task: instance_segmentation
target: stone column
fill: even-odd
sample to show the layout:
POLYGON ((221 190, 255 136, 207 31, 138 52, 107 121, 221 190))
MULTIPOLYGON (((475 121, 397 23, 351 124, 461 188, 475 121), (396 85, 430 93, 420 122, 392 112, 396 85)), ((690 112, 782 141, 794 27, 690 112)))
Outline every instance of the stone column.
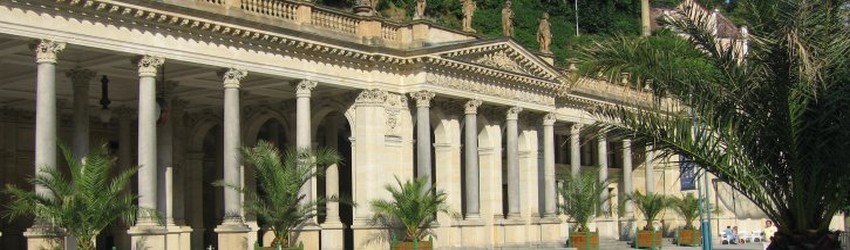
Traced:
POLYGON ((416 176, 426 178, 426 188, 432 187, 432 173, 431 138, 430 115, 430 101, 435 97, 434 93, 427 90, 411 93, 411 97, 415 99, 417 110, 416 114, 417 140, 417 171, 416 176))
POLYGON ((654 170, 655 160, 654 162, 655 155, 652 146, 646 146, 645 172, 645 186, 647 194, 655 192, 655 185, 654 170))
MULTIPOLYGON (((298 150, 304 150, 308 151, 312 150, 311 119, 310 107, 311 101, 311 92, 317 85, 316 81, 302 80, 296 83, 296 117, 296 146, 298 150)), ((300 193, 305 196, 303 202, 306 203, 312 202, 313 198, 313 193, 312 186, 314 182, 314 178, 308 181, 301 188, 300 193)), ((315 217, 311 221, 315 223, 315 217)))
POLYGON ((571 163, 571 175, 575 177, 579 174, 581 167, 581 132, 582 124, 576 124, 571 125, 570 149, 571 163))
MULTIPOLYGON (((604 134, 599 136, 597 143, 598 150, 599 174, 599 181, 602 182, 606 181, 608 178, 608 155, 607 140, 604 134)), ((609 215, 610 210, 609 202, 605 202, 601 207, 601 209, 606 217, 609 215)), ((608 193, 607 187, 605 187, 600 195, 601 200, 606 200, 609 194, 608 193)))
POLYGON ((464 127, 465 133, 465 168, 466 196, 466 219, 480 219, 480 186, 479 182, 480 174, 479 164, 478 143, 477 110, 482 103, 482 100, 468 100, 465 105, 465 123, 464 127))
POLYGON ((518 116, 522 109, 521 107, 510 107, 507 112, 506 126, 507 148, 507 163, 508 185, 508 219, 512 218, 519 219, 520 215, 520 203, 519 195, 520 191, 519 182, 520 175, 518 153, 518 116))
POLYGON ((543 158, 544 164, 544 217, 551 218, 557 217, 556 210, 556 198, 557 200, 555 177, 555 150, 554 127, 556 120, 555 114, 549 113, 543 117, 543 138, 544 154, 543 158))
POLYGON ((138 65, 139 75, 138 136, 138 163, 139 167, 138 174, 138 204, 140 208, 136 224, 128 232, 132 238, 132 247, 143 246, 156 249, 165 249, 164 227, 160 227, 150 212, 158 208, 157 203, 157 188, 158 178, 157 174, 156 125, 157 120, 156 111, 157 107, 156 100, 156 82, 157 68, 165 62, 163 58, 151 56, 142 56, 135 58, 134 62, 138 65))
MULTIPOLYGON (((371 200, 385 197, 381 196, 383 183, 394 183, 390 177, 376 179, 376 176, 380 176, 384 160, 381 153, 385 148, 385 120, 386 115, 384 105, 388 98, 388 93, 380 89, 369 89, 360 92, 355 101, 356 116, 352 140, 352 180, 354 195, 354 202, 358 204, 368 204, 371 200)), ((352 226, 355 246, 370 246, 375 249, 380 248, 374 241, 374 234, 379 232, 370 222, 372 213, 367 206, 359 206, 354 208, 354 220, 352 226)))
POLYGON ((158 210, 164 216, 163 223, 169 227, 174 225, 173 211, 173 128, 171 118, 171 98, 173 90, 177 83, 172 81, 158 82, 159 86, 158 99, 162 100, 160 108, 159 126, 157 129, 157 154, 158 176, 158 210))
MULTIPOLYGON (((321 226, 322 230, 321 237, 322 249, 331 250, 340 250, 344 249, 344 242, 340 239, 344 238, 343 230, 345 226, 341 221, 339 214, 340 210, 340 206, 338 202, 328 202, 326 205, 326 217, 325 221, 321 226)), ((339 164, 334 164, 327 167, 325 176, 326 192, 326 197, 339 197, 339 184, 340 180, 339 173, 339 164)), ((326 127, 325 134, 326 141, 325 142, 326 147, 338 150, 338 142, 339 116, 329 122, 326 127)))
MULTIPOLYGON (((632 162, 632 158, 631 139, 625 139, 622 141, 623 145, 623 193, 628 195, 633 192, 633 180, 632 173, 633 169, 632 162)), ((631 201, 625 201, 625 212, 627 216, 631 216, 632 210, 631 201)))
MULTIPOLYGON (((164 63, 164 58, 149 56, 145 56, 137 59, 140 81, 139 85, 138 132, 138 164, 140 168, 138 172, 139 194, 139 207, 147 209, 156 209, 158 194, 156 190, 157 186, 157 165, 156 136, 157 132, 156 121, 157 123, 156 82, 157 68, 164 63)), ((138 217, 137 225, 156 225, 156 223, 150 215, 141 211, 138 217)))
MULTIPOLYGON (((247 75, 246 71, 234 69, 224 69, 217 72, 223 81, 224 92, 223 143, 223 182, 235 185, 241 184, 242 177, 240 173, 241 163, 240 150, 241 146, 240 105, 239 95, 240 81, 247 75)), ((221 225, 215 228, 218 238, 219 249, 245 249, 253 243, 247 241, 247 234, 250 230, 243 220, 241 215, 240 192, 231 188, 224 188, 224 217, 221 225)))
POLYGON ((90 120, 89 113, 89 82, 97 75, 93 71, 85 69, 75 68, 66 72, 66 76, 71 79, 73 86, 73 91, 74 95, 73 100, 73 121, 74 121, 72 150, 76 159, 80 160, 88 154, 89 148, 89 124, 90 120))
MULTIPOLYGON (((47 168, 52 168, 56 166, 57 146, 57 131, 56 96, 55 69, 57 61, 57 56, 65 47, 65 43, 46 40, 42 40, 33 46, 36 53, 37 71, 36 87, 37 91, 35 129, 35 174, 39 174, 47 168)), ((56 234, 46 228, 37 217, 32 227, 23 234, 27 239, 27 244, 30 249, 41 248, 52 249, 57 245, 49 240, 56 234)), ((35 191, 40 194, 50 196, 50 191, 42 185, 35 185, 35 191)))
MULTIPOLYGON (((124 106, 115 109, 115 114, 117 115, 119 124, 118 133, 118 141, 119 145, 118 152, 118 162, 120 171, 124 171, 133 166, 132 151, 132 121, 134 110, 124 106)), ((116 240, 118 243, 116 244, 119 249, 130 249, 131 247, 130 240, 125 231, 116 233, 116 240)), ((132 183, 125 192, 128 193, 135 193, 132 183)))

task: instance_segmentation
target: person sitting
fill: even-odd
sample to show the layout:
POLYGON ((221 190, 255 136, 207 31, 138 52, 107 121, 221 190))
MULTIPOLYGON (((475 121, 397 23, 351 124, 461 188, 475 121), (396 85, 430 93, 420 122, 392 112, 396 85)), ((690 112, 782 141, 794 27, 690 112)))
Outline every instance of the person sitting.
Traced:
POLYGON ((723 230, 723 235, 727 242, 725 243, 730 244, 737 244, 738 240, 738 236, 737 235, 730 226, 727 226, 726 229, 723 230))
POLYGON ((739 231, 737 226, 734 226, 732 230, 733 232, 734 238, 734 242, 743 244, 744 243, 745 243, 743 238, 741 237, 740 236, 739 231))

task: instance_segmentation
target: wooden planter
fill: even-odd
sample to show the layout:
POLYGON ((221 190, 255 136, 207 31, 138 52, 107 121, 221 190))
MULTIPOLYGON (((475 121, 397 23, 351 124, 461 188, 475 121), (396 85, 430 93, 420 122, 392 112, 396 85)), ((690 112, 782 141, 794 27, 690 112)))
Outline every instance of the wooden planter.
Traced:
POLYGON ((647 248, 656 249, 661 248, 662 244, 662 232, 656 231, 649 231, 642 230, 638 231, 635 244, 635 248, 647 248))
POLYGON ((570 232, 568 246, 574 248, 581 250, 599 250, 599 241, 598 232, 570 232))
POLYGON ((259 243, 256 243, 254 249, 257 250, 304 250, 304 247, 303 242, 299 242, 299 245, 296 247, 282 247, 280 248, 268 246, 264 247, 259 246, 259 243))
POLYGON ((677 238, 676 236, 676 241, 677 245, 697 246, 701 244, 701 233, 699 230, 687 229, 680 229, 676 231, 677 238))
POLYGON ((392 250, 431 250, 433 249, 431 241, 419 241, 417 242, 395 242, 391 247, 392 250))

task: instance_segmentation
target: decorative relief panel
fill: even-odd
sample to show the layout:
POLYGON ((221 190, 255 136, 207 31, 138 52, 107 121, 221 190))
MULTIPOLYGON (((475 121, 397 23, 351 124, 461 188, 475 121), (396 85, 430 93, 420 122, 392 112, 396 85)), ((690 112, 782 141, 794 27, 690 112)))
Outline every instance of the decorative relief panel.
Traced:
POLYGON ((404 94, 391 93, 387 93, 386 97, 386 101, 384 105, 386 117, 386 135, 397 136, 401 136, 401 127, 400 125, 401 121, 401 117, 400 115, 402 111, 409 111, 407 96, 406 98, 404 94))
POLYGON ((427 82, 434 85, 444 87, 465 91, 472 92, 504 98, 543 105, 554 105, 554 98, 549 96, 495 85, 440 75, 430 74, 427 77, 427 82))
POLYGON ((479 64, 494 68, 522 74, 531 75, 525 68, 520 65, 507 55, 503 49, 492 54, 485 55, 482 57, 473 61, 473 63, 479 64))

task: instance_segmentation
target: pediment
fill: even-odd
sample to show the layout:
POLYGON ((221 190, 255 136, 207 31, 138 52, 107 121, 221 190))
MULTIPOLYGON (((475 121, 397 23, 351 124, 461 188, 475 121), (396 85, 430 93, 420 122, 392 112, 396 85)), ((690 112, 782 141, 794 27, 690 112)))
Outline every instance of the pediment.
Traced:
POLYGON ((546 80, 552 80, 557 79, 560 73, 547 63, 517 44, 510 40, 498 42, 474 45, 440 53, 441 57, 466 63, 495 69, 546 80))

